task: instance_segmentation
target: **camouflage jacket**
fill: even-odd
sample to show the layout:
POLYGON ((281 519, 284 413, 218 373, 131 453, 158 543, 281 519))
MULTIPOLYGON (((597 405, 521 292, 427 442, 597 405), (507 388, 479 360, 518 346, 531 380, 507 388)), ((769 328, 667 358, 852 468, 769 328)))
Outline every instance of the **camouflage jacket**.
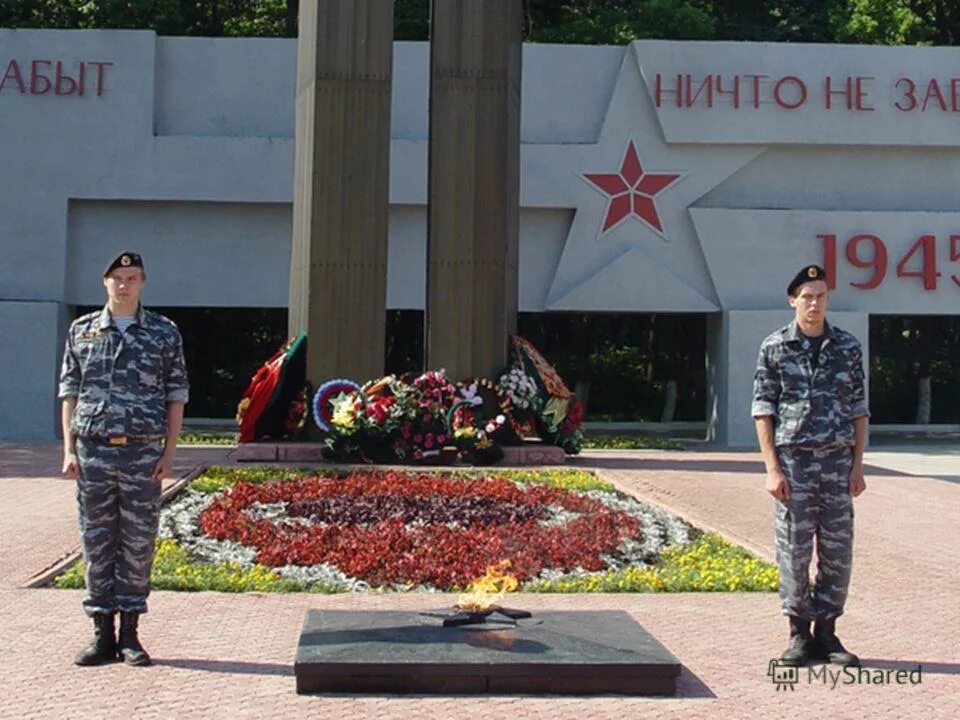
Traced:
POLYGON ((795 321, 768 336, 761 344, 755 375, 751 413, 753 417, 774 416, 775 445, 808 448, 828 448, 854 445, 855 438, 853 419, 869 415, 865 394, 865 382, 860 343, 853 335, 827 324, 817 369, 812 369, 812 345, 800 332, 795 321))
POLYGON ((188 402, 189 388, 180 333, 172 321, 156 313, 145 310, 141 305, 126 334, 117 328, 107 307, 80 317, 71 324, 66 341, 58 394, 60 398, 77 397, 77 404, 70 429, 79 437, 127 436, 145 438, 158 438, 167 434, 167 402, 188 402))

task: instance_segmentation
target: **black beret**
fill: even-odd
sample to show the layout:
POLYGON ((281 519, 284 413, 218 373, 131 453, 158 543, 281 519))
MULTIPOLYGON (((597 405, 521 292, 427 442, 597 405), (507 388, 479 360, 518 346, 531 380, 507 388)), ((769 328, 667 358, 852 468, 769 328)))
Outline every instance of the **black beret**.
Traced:
POLYGON ((109 273, 118 268, 123 268, 138 267, 144 269, 142 258, 139 254, 132 252, 123 252, 115 258, 109 263, 104 271, 103 276, 106 277, 109 273))
POLYGON ((826 282, 826 273, 824 269, 817 265, 808 265, 801 269, 790 282, 787 287, 787 295, 792 297, 798 288, 805 283, 821 280, 826 282))

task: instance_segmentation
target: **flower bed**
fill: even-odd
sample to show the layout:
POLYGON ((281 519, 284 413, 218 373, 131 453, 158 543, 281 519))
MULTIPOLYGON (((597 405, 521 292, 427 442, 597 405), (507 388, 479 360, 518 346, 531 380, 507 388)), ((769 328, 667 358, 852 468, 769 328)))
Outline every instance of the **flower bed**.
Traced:
POLYGON ((330 565, 371 585, 426 585, 445 590, 461 588, 484 573, 487 566, 508 558, 520 581, 538 576, 545 568, 599 570, 605 567, 603 556, 616 554, 623 540, 640 537, 640 519, 621 510, 615 510, 590 497, 543 485, 522 488, 502 478, 460 479, 391 471, 355 473, 343 479, 317 478, 261 484, 240 483, 213 500, 200 516, 200 529, 209 538, 234 542, 255 550, 254 562, 268 567, 330 565), (261 514, 266 506, 278 506, 286 516, 275 522, 276 514, 261 514))
MULTIPOLYGON (((333 591, 373 589, 461 590, 491 567, 507 559, 523 590, 546 592, 776 589, 776 569, 713 536, 702 536, 681 520, 620 493, 588 473, 577 471, 445 474, 360 470, 346 476, 258 468, 254 470, 210 469, 163 512, 153 580, 156 588, 180 589, 333 591)), ((76 567, 56 581, 62 587, 82 585, 82 569, 76 567)))

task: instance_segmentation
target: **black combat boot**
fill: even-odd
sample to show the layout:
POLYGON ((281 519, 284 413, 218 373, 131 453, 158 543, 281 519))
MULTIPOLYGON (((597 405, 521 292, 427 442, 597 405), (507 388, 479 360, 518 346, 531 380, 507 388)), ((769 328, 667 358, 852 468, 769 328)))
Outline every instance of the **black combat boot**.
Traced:
POLYGON ((814 637, 819 653, 831 663, 847 666, 859 666, 859 658, 846 650, 835 634, 835 618, 828 619, 818 619, 815 624, 814 637))
POLYGON ((78 654, 75 659, 75 664, 82 666, 90 666, 99 665, 116 660, 117 656, 117 646, 115 632, 114 614, 97 613, 93 615, 94 629, 94 637, 90 645, 78 654))
POLYGON ((801 618, 790 616, 790 638, 789 645, 780 658, 781 664, 789 666, 802 666, 807 662, 813 649, 813 640, 810 633, 810 622, 801 618))
POLYGON ((152 664, 150 657, 141 644, 138 638, 138 621, 140 613, 134 612, 121 612, 121 621, 118 645, 118 655, 126 664, 136 666, 144 666, 152 664))

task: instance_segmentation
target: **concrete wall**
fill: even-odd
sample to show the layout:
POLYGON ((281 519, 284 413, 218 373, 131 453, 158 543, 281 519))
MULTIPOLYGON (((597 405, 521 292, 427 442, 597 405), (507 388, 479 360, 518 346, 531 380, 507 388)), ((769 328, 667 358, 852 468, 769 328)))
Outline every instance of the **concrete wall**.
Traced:
MULTIPOLYGON (((960 99, 951 96, 960 50, 735 43, 672 43, 645 41, 626 47, 526 46, 523 61, 519 298, 521 311, 663 311, 710 313, 711 434, 736 445, 751 437, 742 370, 753 363, 760 332, 781 322, 737 313, 782 311, 784 285, 801 264, 824 261, 824 233, 837 236, 835 311, 851 313, 865 343, 868 313, 955 313, 960 297, 960 133, 960 99), (689 75, 694 90, 710 77, 722 77, 724 90, 748 73, 762 75, 754 105, 745 86, 736 108, 731 94, 658 95, 656 82, 689 75), (645 200, 630 200, 625 213, 612 188, 628 175, 634 155, 638 172, 673 178, 645 200), (927 282, 896 270, 921 235, 935 236, 936 273, 927 282), (831 109, 825 107, 826 79, 858 78, 868 91, 860 98, 832 95, 831 109), (855 241, 854 258, 869 263, 879 241, 887 257, 880 279, 849 260, 848 243, 865 234, 877 239, 855 241), (804 104, 790 110, 796 87, 777 88, 783 76, 799 77, 808 91, 804 104), (916 84, 919 107, 902 111, 904 78, 916 84)), ((101 303, 100 271, 108 256, 123 248, 144 253, 150 279, 144 297, 146 304, 281 307, 287 303, 293 156, 294 40, 159 38, 149 31, 0 31, 0 210, 0 338, 22 338, 0 356, 0 439, 50 439, 55 431, 55 383, 61 338, 72 305, 101 303), (87 63, 85 95, 43 92, 58 63, 76 79, 80 62, 87 63)), ((387 304, 394 308, 423 308, 426 210, 428 46, 421 43, 396 43, 394 50, 387 304)), ((909 270, 920 267, 921 254, 914 254, 909 270)))
MULTIPOLYGON (((754 374, 760 345, 764 338, 774 331, 792 321, 794 315, 792 309, 757 311, 727 311, 710 317, 708 323, 708 399, 707 425, 708 439, 729 447, 757 447, 754 422, 750 412, 754 374)), ((869 316, 865 313, 834 311, 828 311, 828 321, 835 326, 851 333, 861 341, 864 354, 864 369, 869 370, 869 316)))
POLYGON ((63 305, 51 302, 7 301, 0 304, 0 369, 4 374, 0 389, 0 439, 50 439, 58 423, 57 408, 52 401, 67 322, 67 314, 63 305))

